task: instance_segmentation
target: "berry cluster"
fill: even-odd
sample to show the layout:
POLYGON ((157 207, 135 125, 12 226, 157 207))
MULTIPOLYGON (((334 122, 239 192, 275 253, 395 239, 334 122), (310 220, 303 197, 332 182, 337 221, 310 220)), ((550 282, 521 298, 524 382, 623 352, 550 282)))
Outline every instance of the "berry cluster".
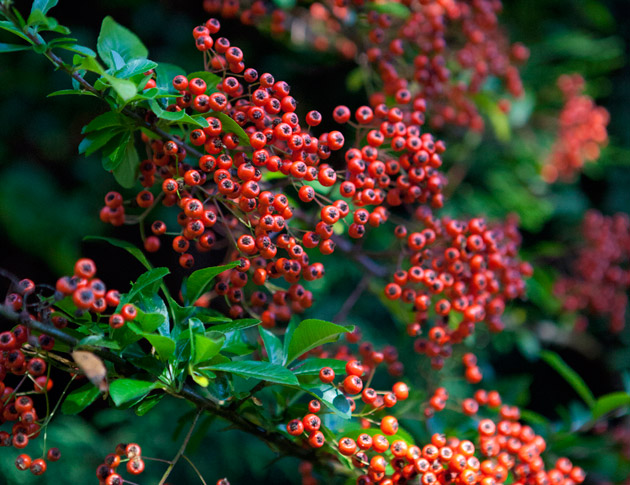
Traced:
POLYGON ((608 111, 604 108, 596 105, 594 101, 590 96, 583 94, 585 83, 584 79, 578 74, 559 76, 558 85, 565 99, 565 104, 559 116, 559 126, 558 135, 548 159, 542 170, 542 177, 547 183, 552 183, 558 180, 571 181, 581 170, 585 162, 595 162, 600 156, 600 151, 607 143, 608 136, 606 128, 610 118, 608 111))
MULTIPOLYGON (((73 276, 64 276, 58 279, 56 285, 56 300, 70 296, 79 313, 90 312, 100 316, 110 308, 117 308, 120 304, 120 293, 114 289, 107 290, 105 283, 95 276, 96 272, 96 265, 91 259, 81 258, 75 264, 73 276)), ((137 310, 133 304, 123 304, 119 311, 110 315, 108 320, 110 327, 114 329, 121 328, 127 322, 132 321, 136 318, 137 310)), ((55 315, 52 319, 53 324, 58 328, 64 328, 67 324, 67 319, 59 315, 55 315)))
MULTIPOLYGON (((54 387, 47 361, 47 352, 53 348, 55 340, 46 335, 32 336, 27 326, 20 324, 9 330, 0 333, 0 447, 13 447, 20 450, 24 448, 33 440, 39 437, 41 432, 48 424, 50 416, 39 417, 33 397, 49 392, 54 387), (10 427, 6 430, 2 428, 5 424, 10 427)), ((57 461, 61 456, 58 448, 49 448, 42 458, 33 459, 27 454, 18 455, 16 465, 19 470, 29 470, 36 475, 42 475, 46 470, 48 461, 57 461)), ((23 306, 28 304, 27 299, 35 290, 35 285, 31 280, 26 279, 20 281, 15 292, 9 293, 3 305, 14 312, 21 311, 23 306)))
MULTIPOLYGON (((337 387, 347 397, 351 412, 355 412, 359 398, 363 402, 364 408, 358 415, 370 415, 379 410, 392 408, 400 401, 407 399, 409 395, 409 387, 403 382, 396 382, 390 391, 377 391, 370 386, 376 366, 364 365, 356 359, 347 361, 345 368, 346 374, 340 384, 334 384, 336 376, 334 370, 330 367, 323 367, 319 373, 319 378, 322 383, 337 387)), ((302 417, 291 420, 286 427, 289 434, 293 436, 300 436, 306 433, 309 445, 314 448, 320 448, 325 444, 326 440, 320 428, 322 424, 320 418, 317 414, 321 408, 320 400, 311 400, 308 406, 309 413, 302 417)), ((365 450, 371 448, 373 440, 377 443, 377 448, 384 448, 379 451, 386 451, 389 447, 389 443, 384 435, 375 435, 361 434, 357 441, 348 437, 341 438, 335 445, 342 455, 351 456, 359 449, 365 450)), ((395 435, 398 430, 398 421, 394 416, 388 415, 382 418, 378 424, 382 433, 388 436, 395 435)))
POLYGON ((415 308, 415 321, 408 325, 408 334, 413 337, 425 332, 428 338, 422 337, 415 340, 414 347, 417 352, 430 356, 434 369, 441 369, 444 359, 452 354, 451 346, 472 334, 477 323, 484 321, 493 332, 501 331, 504 326, 501 319, 506 302, 524 294, 524 277, 531 276, 532 268, 528 263, 522 262, 517 257, 520 238, 514 217, 509 217, 502 225, 488 226, 483 218, 474 218, 466 222, 445 218, 437 219, 427 210, 417 210, 416 216, 426 227, 420 231, 409 233, 406 227, 398 226, 395 231, 402 244, 402 253, 408 257, 409 268, 396 270, 391 281, 385 288, 385 297, 394 300, 401 300, 415 308), (430 311, 435 317, 433 324, 429 323, 430 311), (448 324, 452 320, 458 323, 454 329, 448 324))
POLYGON ((126 462, 126 469, 128 473, 135 476, 141 474, 145 468, 145 463, 141 454, 141 447, 136 443, 121 443, 116 446, 115 452, 108 454, 105 458, 103 463, 96 468, 96 475, 100 485, 122 485, 129 482, 118 473, 117 469, 121 463, 126 462))
POLYGON ((586 212, 582 225, 583 244, 579 249, 576 257, 572 264, 571 275, 560 279, 555 284, 554 291, 562 300, 566 311, 583 311, 597 317, 601 317, 608 320, 611 331, 617 333, 622 331, 625 326, 628 291, 630 287, 630 219, 627 214, 618 213, 612 216, 605 216, 594 210, 586 212))
MULTIPOLYGON (((480 92, 485 81, 492 76, 502 80, 512 96, 521 96, 523 89, 517 66, 529 57, 529 50, 520 43, 511 45, 499 25, 497 15, 502 9, 501 1, 481 0, 473 3, 460 0, 439 1, 435 0, 389 2, 389 9, 357 0, 327 0, 311 3, 300 3, 288 10, 277 8, 260 0, 248 1, 228 0, 204 0, 204 7, 209 13, 232 17, 239 16, 242 23, 267 28, 274 34, 291 31, 291 25, 298 25, 303 34, 299 37, 319 50, 335 50, 347 58, 356 58, 360 65, 371 72, 382 92, 373 93, 373 108, 382 101, 385 95, 394 95, 397 91, 415 86, 413 95, 426 99, 432 116, 430 121, 433 127, 440 128, 446 124, 465 127, 478 131, 483 129, 484 123, 474 102, 474 96, 480 92)), ((509 110, 509 101, 505 98, 499 105, 509 110)))

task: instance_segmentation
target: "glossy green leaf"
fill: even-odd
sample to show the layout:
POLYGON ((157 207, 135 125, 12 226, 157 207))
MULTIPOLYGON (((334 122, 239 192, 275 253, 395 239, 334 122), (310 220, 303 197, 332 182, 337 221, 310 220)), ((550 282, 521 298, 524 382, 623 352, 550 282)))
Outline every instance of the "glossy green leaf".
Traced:
POLYGON ((13 52, 17 51, 28 50, 32 48, 30 45, 18 45, 14 44, 0 43, 0 53, 7 52, 13 52))
POLYGON ((98 236, 87 236, 82 239, 85 241, 103 241, 107 242, 112 245, 126 250, 148 269, 152 269, 151 265, 141 250, 131 243, 127 241, 121 240, 115 238, 111 238, 98 236))
MULTIPOLYGON (((156 62, 146 59, 133 59, 117 70, 113 75, 118 78, 123 79, 128 79, 134 76, 139 74, 143 74, 148 71, 155 68, 158 64, 156 62)), ((146 76, 147 81, 150 76, 146 76)))
POLYGON ((397 18, 406 19, 411 15, 410 9, 401 3, 390 1, 392 2, 378 3, 369 3, 365 6, 368 10, 372 10, 377 12, 390 15, 397 18))
POLYGON ((68 394, 62 403, 61 410, 63 414, 71 415, 80 413, 82 411, 97 399, 100 394, 100 390, 91 383, 88 383, 68 394))
POLYGON ((107 74, 103 74, 103 76, 108 82, 114 90, 120 97, 124 101, 128 101, 134 97, 137 93, 138 89, 136 85, 131 81, 124 79, 120 79, 112 75, 107 74))
POLYGON ((153 268, 142 274, 133 284, 129 292, 123 297, 124 301, 129 302, 133 301, 135 297, 146 289, 151 288, 156 289, 162 282, 164 277, 170 273, 169 269, 165 267, 160 267, 156 268, 153 268))
POLYGON ((106 128, 87 134, 79 145, 78 149, 79 153, 88 156, 101 149, 112 147, 118 147, 126 137, 126 134, 121 132, 119 128, 110 127, 112 128, 106 128))
POLYGON ((260 324, 260 320, 254 319, 239 319, 241 320, 236 320, 229 323, 222 324, 209 327, 209 330, 226 333, 238 330, 249 328, 260 324))
POLYGON ((212 333, 208 336, 199 334, 194 334, 194 355, 192 361, 193 365, 195 365, 209 360, 219 353, 223 344, 225 341, 225 336, 221 334, 217 334, 212 333))
POLYGON ((214 278, 221 273, 237 266, 239 262, 233 262, 223 266, 210 267, 201 269, 193 272, 186 280, 186 300, 192 303, 196 301, 207 289, 214 278))
POLYGON ((320 370, 324 367, 331 367, 337 376, 345 372, 346 361, 342 360, 326 358, 310 358, 300 362, 300 361, 291 369, 294 374, 300 376, 310 376, 319 375, 320 370))
POLYGON ((156 75, 156 84, 159 89, 170 93, 176 94, 179 92, 173 87, 172 82, 173 78, 179 75, 185 74, 184 69, 173 64, 165 63, 158 63, 155 69, 156 75))
POLYGON ((201 366, 199 367, 206 370, 226 372, 238 375, 247 378, 254 378, 273 383, 291 386, 299 386, 299 383, 294 375, 284 367, 266 362, 250 361, 235 361, 227 363, 208 366, 201 366))
POLYGON ((283 345, 281 340, 274 334, 261 326, 259 326, 258 329, 264 345, 268 358, 269 362, 273 364, 277 364, 282 365, 283 361, 283 345))
POLYGON ((630 406, 630 394, 625 392, 620 391, 607 394, 598 398, 591 410, 593 419, 596 420, 613 411, 622 407, 630 406))
POLYGON ((162 393, 154 394, 143 400, 138 405, 135 409, 135 413, 139 416, 143 416, 149 412, 152 409, 164 398, 166 394, 162 393))
POLYGON ((92 132, 106 128, 121 126, 125 125, 126 118, 120 114, 114 111, 109 111, 98 116, 91 121, 87 125, 83 127, 81 133, 84 134, 92 132))
POLYGON ((110 383, 109 394, 116 406, 120 406, 124 404, 138 399, 148 394, 149 392, 158 386, 155 382, 125 378, 121 378, 110 383))
POLYGON ((161 335, 144 333, 143 335, 151 344, 155 349, 161 361, 166 361, 174 354, 176 345, 174 340, 169 337, 161 335))
POLYGON ((48 94, 47 97, 51 97, 65 95, 87 95, 89 96, 98 97, 97 95, 91 92, 83 90, 68 89, 64 89, 62 90, 58 90, 48 94))
POLYGON ((322 320, 312 319, 308 319, 301 322, 297 327, 293 333, 285 357, 285 363, 291 363, 299 356, 323 344, 336 341, 342 333, 351 332, 354 327, 350 326, 343 326, 322 320))
POLYGON ((58 4, 58 0, 34 0, 31 9, 31 13, 38 10, 45 14, 52 8, 58 4))
POLYGON ((149 102, 151 109, 158 118, 168 121, 176 121, 186 123, 193 124, 202 128, 205 128, 209 126, 204 117, 200 117, 194 118, 187 114, 184 110, 176 111, 168 111, 162 108, 155 99, 150 99, 149 102))
POLYGON ((109 68, 114 67, 112 55, 112 51, 117 52, 127 63, 134 59, 148 57, 148 51, 138 37, 128 29, 115 22, 113 18, 109 16, 103 20, 97 42, 97 50, 101 58, 109 68))
POLYGON ((120 348, 119 343, 106 337, 103 335, 89 335, 79 341, 78 346, 83 347, 87 346, 100 347, 108 348, 114 350, 119 350, 120 348))
POLYGON ((208 115, 218 118, 221 122, 223 131, 233 133, 237 135, 241 145, 245 145, 250 146, 249 136, 245 132, 241 126, 233 119, 228 115, 224 113, 213 112, 209 112, 208 115))
POLYGON ((34 42, 27 36, 18 28, 11 22, 7 20, 2 20, 4 21, 0 21, 0 29, 2 29, 12 33, 25 40, 31 44, 34 42))
POLYGON ((331 384, 323 384, 323 383, 318 386, 310 385, 302 386, 302 389, 319 399, 326 407, 339 416, 345 419, 350 419, 351 415, 350 405, 347 398, 341 391, 331 384))
POLYGON ((563 377, 583 400, 590 409, 595 405, 595 399, 591 391, 579 374, 569 367, 563 359, 555 352, 547 350, 543 350, 540 354, 542 359, 547 363, 563 377))

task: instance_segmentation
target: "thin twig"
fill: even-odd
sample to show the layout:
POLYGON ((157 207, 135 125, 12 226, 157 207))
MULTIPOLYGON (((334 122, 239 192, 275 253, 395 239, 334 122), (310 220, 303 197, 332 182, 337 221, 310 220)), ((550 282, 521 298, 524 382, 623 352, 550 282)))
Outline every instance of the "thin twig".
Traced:
POLYGON ((198 421, 198 420, 202 413, 202 409, 199 409, 184 440, 177 453, 173 459, 170 463, 163 475, 158 485, 163 485, 168 478, 174 467, 177 463, 182 455, 183 455, 198 421))

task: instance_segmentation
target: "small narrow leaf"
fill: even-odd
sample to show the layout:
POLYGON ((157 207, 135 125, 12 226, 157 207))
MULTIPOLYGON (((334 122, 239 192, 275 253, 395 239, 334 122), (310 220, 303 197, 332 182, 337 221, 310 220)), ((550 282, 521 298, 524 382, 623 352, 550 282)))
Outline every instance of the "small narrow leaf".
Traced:
POLYGON ((342 360, 325 358, 310 358, 312 359, 307 359, 301 362, 291 369, 294 374, 300 376, 319 375, 320 370, 324 367, 331 367, 337 376, 345 372, 346 361, 342 360))
POLYGON ((100 390, 91 383, 88 383, 83 386, 69 393, 63 402, 61 408, 62 413, 70 415, 77 414, 84 410, 87 407, 96 400, 100 393, 100 390))
POLYGON ((607 394, 597 399, 592 409, 593 420, 596 420, 608 413, 622 407, 630 406, 630 394, 625 392, 620 391, 607 394))
POLYGON ((149 392, 157 387, 157 383, 141 380, 122 378, 112 382, 109 389, 111 398, 117 406, 139 399, 148 394, 149 392))
POLYGON ((193 303, 201 296, 212 281, 217 275, 238 265, 238 262, 233 262, 228 265, 204 268, 196 271, 191 274, 186 281, 186 298, 188 302, 193 303))
POLYGON ((540 354, 542 359, 547 363, 563 377, 583 400, 589 408, 593 408, 595 404, 595 399, 592 392, 578 373, 571 369, 561 357, 557 353, 547 350, 543 350, 540 354))
POLYGON ((222 324, 209 327, 210 330, 219 332, 226 333, 238 330, 249 328, 260 324, 260 320, 254 319, 242 319, 240 320, 236 320, 229 323, 222 324))
POLYGON ((142 264, 148 269, 153 269, 143 252, 131 243, 126 241, 113 238, 104 237, 98 236, 87 236, 82 239, 85 241, 103 241, 107 242, 112 245, 126 250, 138 260, 142 264))
POLYGON ((353 326, 343 326, 322 320, 312 319, 308 319, 301 322, 294 331, 289 345, 287 351, 285 363, 290 363, 301 355, 323 344, 336 341, 342 333, 350 332, 353 330, 353 326))
POLYGON ((265 349, 268 357, 269 362, 273 364, 277 364, 281 365, 283 360, 283 348, 282 341, 274 334, 268 330, 262 327, 258 327, 259 332, 264 344, 265 349))
POLYGON ((12 52, 17 51, 28 50, 32 48, 30 45, 18 45, 14 44, 0 43, 0 53, 5 52, 12 52))
POLYGON ((299 386, 297 379, 291 372, 284 367, 266 362, 248 361, 237 361, 209 366, 200 366, 200 369, 226 372, 238 375, 247 378, 255 378, 273 383, 291 386, 299 386))

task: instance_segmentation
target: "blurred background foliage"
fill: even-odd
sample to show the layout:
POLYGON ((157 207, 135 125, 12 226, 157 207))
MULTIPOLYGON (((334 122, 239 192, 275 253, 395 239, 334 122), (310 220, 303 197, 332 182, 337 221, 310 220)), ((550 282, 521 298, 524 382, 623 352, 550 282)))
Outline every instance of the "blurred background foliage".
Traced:
MULTIPOLYGON (((622 334, 610 335, 604 322, 593 322, 588 333, 572 334, 575 315, 562 314, 551 290, 558 273, 567 269, 580 238, 579 225, 585 209, 595 208, 606 214, 630 211, 630 67, 626 60, 630 33, 626 0, 506 0, 502 19, 513 41, 521 41, 531 49, 531 59, 521 71, 527 96, 514 102, 509 117, 498 112, 495 99, 479 97, 478 103, 488 122, 484 136, 454 131, 439 134, 447 141, 445 160, 451 185, 445 212, 455 216, 484 215, 494 220, 514 211, 520 216, 524 236, 523 257, 535 265, 535 273, 528 285, 528 300, 508 308, 507 331, 490 339, 488 332, 478 331, 471 344, 480 358, 488 387, 500 390, 506 401, 532 409, 525 419, 549 438, 550 457, 564 454, 589 472, 588 483, 622 483, 630 474, 630 457, 612 437, 614 431, 595 421, 573 388, 538 357, 542 348, 554 349, 583 379, 596 397, 615 391, 630 391, 630 324, 622 334), (555 82, 561 73, 581 72, 587 82, 587 93, 610 112, 609 142, 597 164, 587 164, 575 183, 547 185, 539 178, 540 168, 554 141, 562 98, 555 82)), ((79 254, 95 258, 101 279, 124 291, 142 268, 124 252, 81 240, 86 235, 108 235, 140 242, 136 228, 110 228, 97 219, 104 193, 117 188, 114 179, 103 174, 99 158, 78 156, 81 127, 106 108, 90 97, 45 97, 49 93, 71 85, 66 74, 54 72, 46 59, 34 53, 3 53, 0 65, 0 227, 4 249, 0 255, 0 267, 37 281, 54 281, 61 273, 68 273, 79 254)), ((191 420, 186 403, 166 399, 141 420, 128 411, 91 407, 86 416, 59 416, 47 436, 67 457, 41 479, 18 473, 10 460, 0 459, 0 483, 93 483, 95 468, 119 441, 142 439, 143 455, 171 459, 180 444, 182 422, 191 420)), ((190 31, 207 18, 200 1, 97 0, 90 2, 62 1, 51 13, 85 45, 94 47, 102 19, 108 14, 137 33, 149 49, 151 60, 177 63, 191 73, 201 67, 201 57, 192 45, 190 31)), ((317 108, 330 123, 331 108, 341 103, 356 107, 366 101, 354 64, 330 54, 313 53, 234 22, 224 22, 225 35, 240 46, 259 72, 267 71, 288 82, 302 112, 317 108)), ((274 454, 263 443, 234 431, 224 432, 226 424, 209 418, 200 426, 190 456, 210 483, 225 475, 235 484, 255 479, 262 483, 295 482, 297 464, 291 458, 274 463, 274 454)), ((405 315, 373 295, 381 295, 384 282, 372 281, 345 321, 362 326, 365 335, 378 346, 396 345, 408 375, 426 375, 437 386, 441 378, 455 397, 467 395, 467 387, 457 378, 456 358, 438 374, 412 352, 410 339, 404 337, 405 315)), ((340 256, 333 256, 326 265, 327 277, 310 284, 317 300, 309 315, 332 320, 362 276, 359 268, 340 256)), ((427 423, 430 430, 470 428, 471 422, 445 412, 427 423)), ((410 410, 400 423, 420 439, 427 433, 417 418, 421 410, 410 410)), ((367 239, 366 248, 389 248, 393 239, 382 232, 367 239)), ((173 483, 195 483, 194 474, 182 463, 173 476, 173 483)), ((177 268, 176 256, 169 249, 158 252, 153 262, 177 268)), ((141 483, 156 483, 164 465, 151 463, 141 483)), ((624 416, 612 420, 610 427, 630 427, 624 416)), ((17 7, 29 8, 29 1, 16 1, 17 7)), ((176 269, 172 284, 182 275, 176 269)), ((9 39, 0 31, 0 43, 9 39)))

